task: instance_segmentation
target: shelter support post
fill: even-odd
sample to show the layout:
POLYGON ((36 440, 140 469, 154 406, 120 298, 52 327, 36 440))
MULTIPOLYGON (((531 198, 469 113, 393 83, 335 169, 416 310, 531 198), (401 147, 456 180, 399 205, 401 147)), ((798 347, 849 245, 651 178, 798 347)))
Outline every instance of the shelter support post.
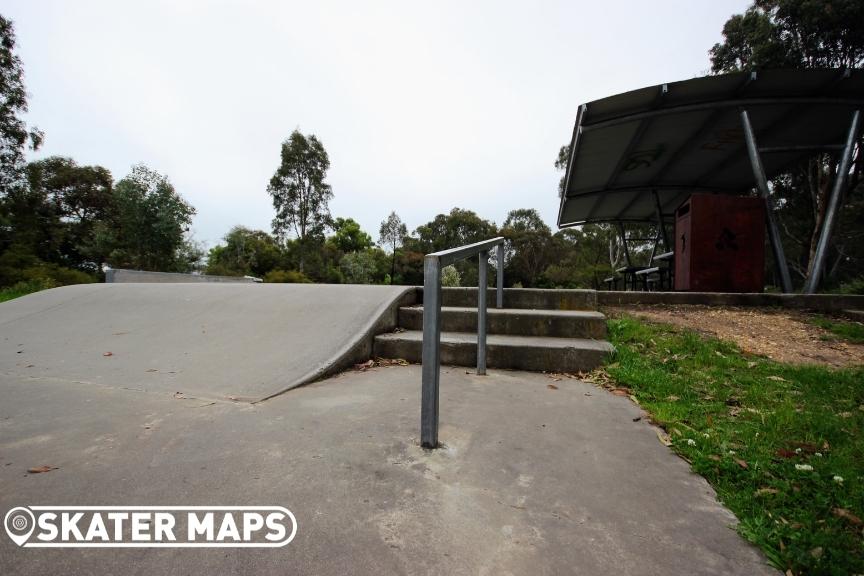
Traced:
POLYGON ((741 109, 740 114, 750 160, 757 186, 766 206, 766 220, 771 248, 780 279, 783 293, 792 293, 792 283, 781 240, 779 231, 771 204, 768 184, 763 165, 761 161, 755 136, 748 113, 745 109, 741 109))
POLYGON ((822 227, 811 267, 811 271, 803 289, 806 294, 814 294, 819 285, 822 274, 834 223, 836 219, 841 199, 848 177, 853 151, 860 126, 861 110, 856 110, 853 114, 850 127, 842 153, 826 210, 822 227))
POLYGON ((661 233, 665 250, 668 251, 672 250, 668 237, 663 218, 662 208, 659 196, 656 190, 651 190, 655 201, 656 214, 660 233, 661 233))
POLYGON ((632 266, 626 235, 625 229, 623 223, 619 222, 618 227, 622 243, 626 261, 628 267, 632 266))

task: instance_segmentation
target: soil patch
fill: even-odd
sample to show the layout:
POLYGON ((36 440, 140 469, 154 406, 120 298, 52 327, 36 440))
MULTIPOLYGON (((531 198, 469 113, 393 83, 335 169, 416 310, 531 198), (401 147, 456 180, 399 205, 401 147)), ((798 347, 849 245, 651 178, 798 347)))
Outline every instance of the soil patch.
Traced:
POLYGON ((700 333, 735 342, 743 352, 764 356, 780 362, 795 364, 814 364, 841 367, 864 364, 864 345, 845 342, 830 332, 812 324, 810 320, 814 315, 799 311, 757 308, 745 308, 687 305, 657 305, 632 307, 608 307, 603 311, 611 317, 622 314, 629 314, 652 322, 665 323, 694 330, 700 333))

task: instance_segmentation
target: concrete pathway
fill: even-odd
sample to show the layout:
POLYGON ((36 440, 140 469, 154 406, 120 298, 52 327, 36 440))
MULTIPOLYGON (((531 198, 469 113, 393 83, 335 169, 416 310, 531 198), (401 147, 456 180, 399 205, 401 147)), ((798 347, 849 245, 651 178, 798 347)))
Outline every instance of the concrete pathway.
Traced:
POLYGON ((345 357, 359 351, 358 360, 369 357, 376 323, 389 313, 393 327, 399 297, 410 290, 404 287, 294 284, 95 284, 71 286, 45 291, 0 304, 0 373, 10 376, 67 382, 85 382, 152 391, 181 392, 220 399, 260 400, 319 377, 345 357))
MULTIPOLYGON (((453 368, 442 373, 441 434, 445 448, 428 453, 417 446, 420 367, 391 367, 343 375, 294 390, 260 404, 209 400, 228 391, 227 382, 260 394, 259 383, 244 376, 257 361, 255 344, 238 338, 239 351, 224 349, 238 365, 230 378, 189 362, 186 374, 195 371, 202 394, 174 395, 176 385, 155 381, 142 386, 144 359, 127 370, 83 374, 83 362, 69 361, 74 377, 63 377, 53 365, 50 378, 12 365, 4 351, 0 391, 0 514, 18 505, 281 505, 293 511, 300 526, 295 540, 282 549, 22 549, 0 534, 0 573, 20 575, 53 573, 194 574, 414 574, 741 575, 774 574, 761 555, 733 532, 734 518, 717 503, 710 487, 662 444, 631 402, 572 379, 556 383, 540 374, 494 371, 484 378, 453 368), (27 474, 28 467, 57 466, 51 473, 27 474)), ((80 297, 94 312, 93 322, 103 336, 85 347, 60 325, 53 334, 44 324, 24 334, 25 352, 37 349, 43 359, 55 345, 99 356, 106 349, 120 356, 137 352, 108 331, 137 330, 138 323, 100 318, 95 302, 114 295, 106 291, 80 297)), ((177 306, 178 324, 210 331, 214 321, 177 306)), ((153 333, 184 350, 182 337, 153 333)), ((5 347, 23 340, 4 331, 5 347)), ((142 326, 149 313, 139 311, 142 326)), ((152 364, 163 370, 171 363, 152 364)))

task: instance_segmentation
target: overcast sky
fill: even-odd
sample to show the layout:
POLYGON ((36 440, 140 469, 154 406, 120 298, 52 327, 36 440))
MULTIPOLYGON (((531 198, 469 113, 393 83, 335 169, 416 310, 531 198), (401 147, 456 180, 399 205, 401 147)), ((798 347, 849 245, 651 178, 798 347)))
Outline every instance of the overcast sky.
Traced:
POLYGON ((45 145, 34 157, 61 155, 109 168, 117 181, 139 161, 168 175, 178 191, 197 208, 194 236, 212 246, 235 224, 269 231, 274 209, 265 188, 279 161, 280 144, 296 128, 318 135, 331 157, 332 215, 355 218, 377 240, 379 223, 394 209, 412 229, 455 206, 470 209, 500 225, 511 208, 535 207, 554 230, 557 213, 557 173, 552 166, 559 147, 570 139, 578 104, 629 90, 707 74, 709 51, 730 14, 744 12, 749 0, 645 0, 586 2, 454 2, 272 1, 204 2, 177 0, 168 2, 4 0, 0 12, 14 21, 30 99, 28 121, 45 131, 45 145))

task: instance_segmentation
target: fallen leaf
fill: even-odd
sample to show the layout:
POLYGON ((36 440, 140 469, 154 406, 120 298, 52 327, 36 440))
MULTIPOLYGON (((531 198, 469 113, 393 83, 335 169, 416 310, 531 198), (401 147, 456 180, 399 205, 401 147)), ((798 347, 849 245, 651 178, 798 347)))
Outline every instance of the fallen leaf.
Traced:
POLYGON ((779 376, 773 375, 772 376, 768 376, 767 379, 780 382, 787 382, 789 381, 779 376))
POLYGON ((547 388, 553 390, 557 390, 558 388, 559 387, 553 384, 549 384, 548 383, 547 388))
POLYGON ((641 420, 643 418, 640 416, 632 419, 633 422, 637 422, 641 420))
POLYGON ((176 399, 186 399, 186 398, 183 392, 178 391, 174 393, 173 397, 176 399))
POLYGON ((750 467, 749 466, 746 461, 743 460, 738 458, 733 458, 734 461, 743 469, 747 469, 750 467))
POLYGON ((713 461, 718 462, 722 460, 721 456, 714 454, 713 455, 709 455, 708 458, 713 461))
POLYGON ((368 361, 354 365, 354 370, 357 371, 365 371, 370 368, 374 367, 374 361, 372 359, 368 360, 368 361))
POLYGON ((839 518, 845 519, 854 525, 859 527, 863 523, 861 519, 857 516, 848 510, 844 508, 833 508, 832 513, 839 518))
POLYGON ((776 450, 775 454, 779 457, 782 458, 794 458, 798 455, 795 451, 783 448, 776 450))
POLYGON ((108 352, 103 353, 103 356, 108 357, 113 356, 113 352, 108 351, 108 352))
POLYGON ((28 473, 32 474, 45 473, 54 470, 58 469, 57 467, 45 465, 41 465, 43 466, 34 467, 27 469, 28 473))
POLYGON ((155 369, 150 368, 152 369, 147 369, 146 372, 159 372, 157 371, 159 370, 155 369))
POLYGON ((747 362, 747 368, 751 368, 751 369, 757 366, 757 362, 749 361, 751 362, 747 362))
POLYGON ((665 446, 671 446, 672 444, 671 437, 670 439, 669 435, 660 429, 656 429, 655 431, 659 441, 665 446))
POLYGON ((626 397, 630 396, 630 392, 629 389, 625 388, 613 388, 611 391, 612 394, 617 396, 626 397))
POLYGON ((668 395, 670 396, 667 396, 666 400, 673 402, 674 402, 680 399, 678 396, 672 395, 668 395))
POLYGON ((777 489, 768 487, 764 487, 757 490, 754 494, 756 496, 760 496, 768 494, 776 494, 780 492, 777 489))

